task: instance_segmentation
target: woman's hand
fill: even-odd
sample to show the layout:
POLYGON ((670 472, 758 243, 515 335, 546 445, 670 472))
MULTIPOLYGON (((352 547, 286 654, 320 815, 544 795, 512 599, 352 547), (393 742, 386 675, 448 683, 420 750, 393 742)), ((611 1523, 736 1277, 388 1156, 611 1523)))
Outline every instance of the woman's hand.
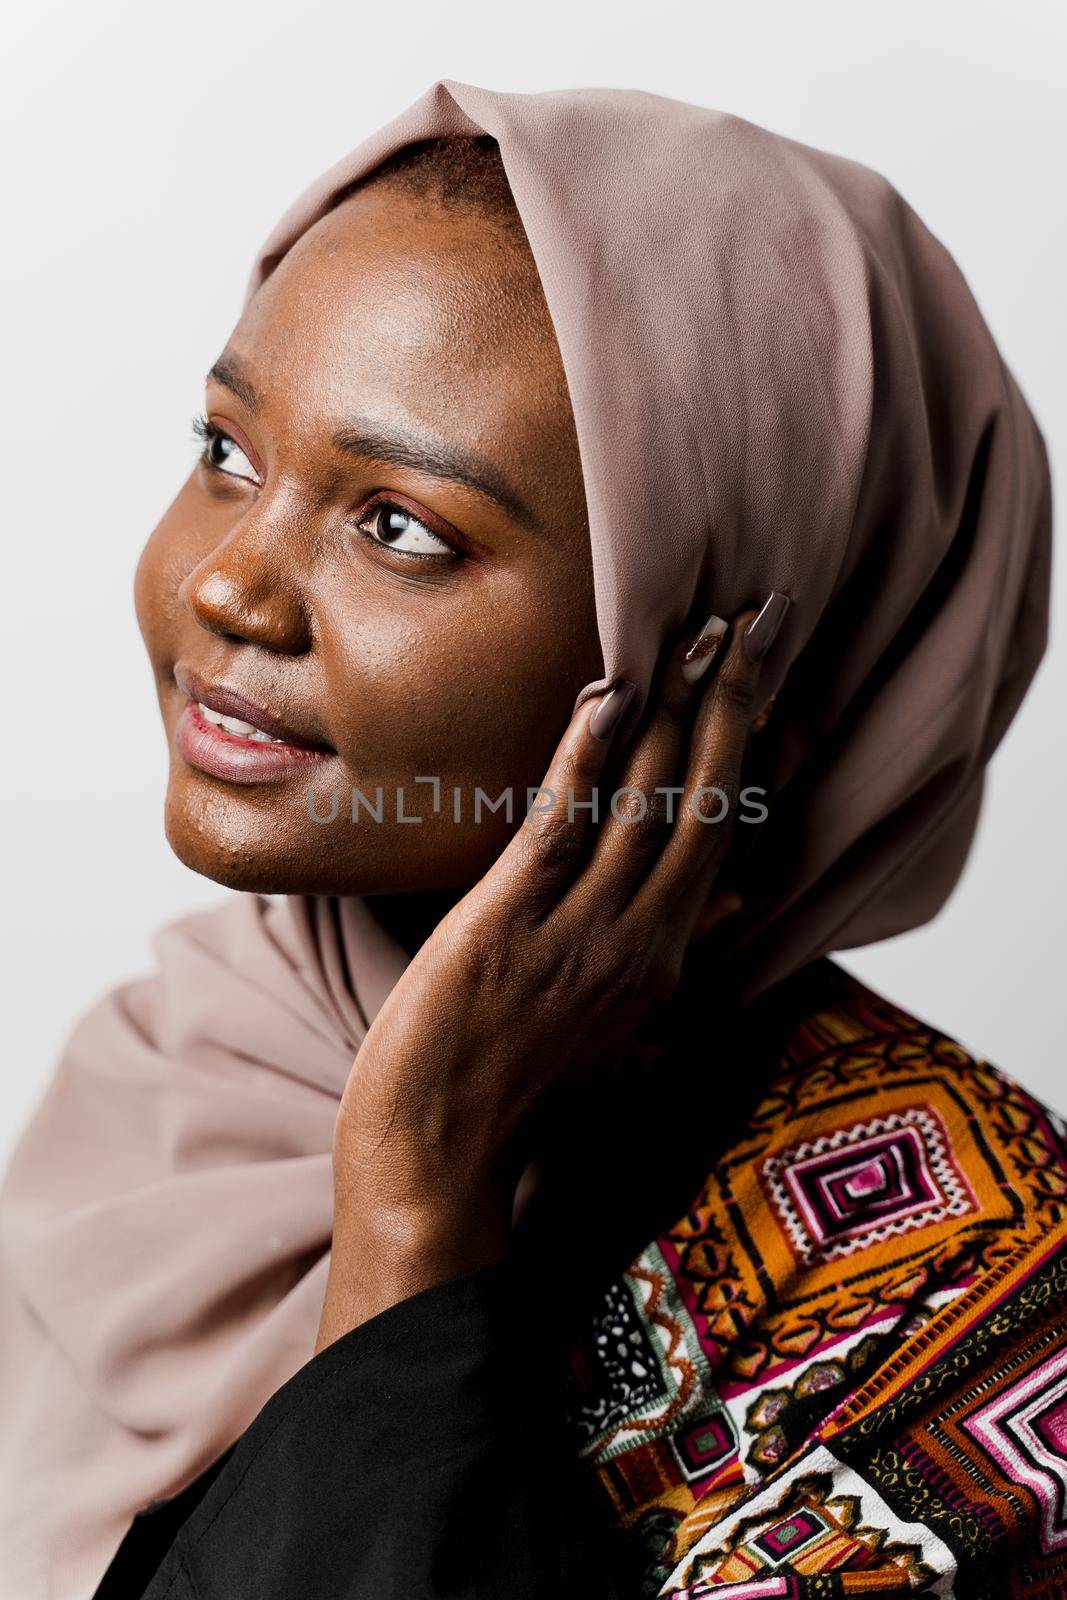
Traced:
POLYGON ((742 760, 754 715, 768 604, 745 644, 752 613, 737 619, 728 639, 718 618, 703 630, 685 663, 687 638, 672 648, 637 735, 611 786, 602 783, 612 742, 604 727, 629 697, 619 688, 580 707, 557 748, 540 797, 490 871, 447 915, 420 949, 367 1033, 344 1092, 334 1138, 335 1219, 331 1266, 317 1349, 413 1292, 501 1258, 506 1252, 516 1185, 526 1163, 532 1112, 560 1086, 620 1061, 652 1009, 669 999, 679 980, 686 947, 737 900, 710 898, 737 808, 742 760), (621 818, 646 806, 640 820, 619 820, 608 804, 624 787, 638 792, 615 800, 621 818), (599 783, 602 820, 593 827, 588 806, 599 783), (719 649, 720 670, 693 681, 719 649))

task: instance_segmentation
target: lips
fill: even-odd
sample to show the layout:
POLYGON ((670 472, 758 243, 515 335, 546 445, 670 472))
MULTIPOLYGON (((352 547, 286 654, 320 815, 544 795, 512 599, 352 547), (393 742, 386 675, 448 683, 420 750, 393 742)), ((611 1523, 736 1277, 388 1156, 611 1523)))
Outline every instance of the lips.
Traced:
POLYGON ((280 780, 320 764, 336 752, 291 729, 265 707, 230 685, 210 685, 181 663, 175 669, 175 681, 188 699, 177 725, 176 740, 179 753, 191 765, 211 775, 231 782, 256 783, 280 780))

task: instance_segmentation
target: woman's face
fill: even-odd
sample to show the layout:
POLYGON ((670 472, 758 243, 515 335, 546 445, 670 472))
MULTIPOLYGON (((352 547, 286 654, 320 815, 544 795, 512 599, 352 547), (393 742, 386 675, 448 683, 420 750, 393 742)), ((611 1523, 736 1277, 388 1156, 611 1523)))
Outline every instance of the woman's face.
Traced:
POLYGON ((384 893, 461 887, 482 875, 524 813, 528 787, 539 783, 580 687, 602 673, 579 455, 559 354, 533 266, 521 237, 473 208, 444 208, 383 181, 350 197, 298 241, 249 305, 207 381, 205 452, 148 542, 136 575, 137 612, 152 663, 172 757, 165 818, 168 840, 189 867, 236 888, 281 893, 384 893), (486 805, 511 787, 514 822, 486 805))

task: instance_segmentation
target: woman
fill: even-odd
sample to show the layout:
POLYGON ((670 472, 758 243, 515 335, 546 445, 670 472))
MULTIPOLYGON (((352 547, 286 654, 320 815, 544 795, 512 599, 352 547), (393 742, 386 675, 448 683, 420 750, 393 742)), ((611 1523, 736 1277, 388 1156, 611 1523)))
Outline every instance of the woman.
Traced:
POLYGON ((868 171, 701 109, 631 92, 502 95, 441 83, 303 195, 263 248, 239 324, 209 374, 201 460, 147 545, 136 596, 171 752, 167 837, 185 863, 247 894, 163 933, 157 974, 113 993, 80 1024, 5 1185, 5 1593, 29 1596, 629 1595, 1056 1594, 1067 1580, 1064 1148, 1058 1123, 1005 1075, 854 981, 825 956, 923 923, 947 898, 969 848, 988 762, 1045 648, 1050 521, 1042 440, 953 263, 888 185, 868 171))

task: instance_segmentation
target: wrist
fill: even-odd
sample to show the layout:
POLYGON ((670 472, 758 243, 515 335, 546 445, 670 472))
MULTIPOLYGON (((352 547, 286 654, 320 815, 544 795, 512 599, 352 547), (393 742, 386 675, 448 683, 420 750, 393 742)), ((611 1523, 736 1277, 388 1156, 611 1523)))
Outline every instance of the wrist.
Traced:
POLYGON ((412 1295, 474 1270, 501 1262, 507 1254, 510 1230, 509 1211, 485 1196, 481 1204, 456 1207, 383 1204, 380 1200, 354 1209, 349 1203, 336 1209, 330 1268, 316 1350, 412 1295))

